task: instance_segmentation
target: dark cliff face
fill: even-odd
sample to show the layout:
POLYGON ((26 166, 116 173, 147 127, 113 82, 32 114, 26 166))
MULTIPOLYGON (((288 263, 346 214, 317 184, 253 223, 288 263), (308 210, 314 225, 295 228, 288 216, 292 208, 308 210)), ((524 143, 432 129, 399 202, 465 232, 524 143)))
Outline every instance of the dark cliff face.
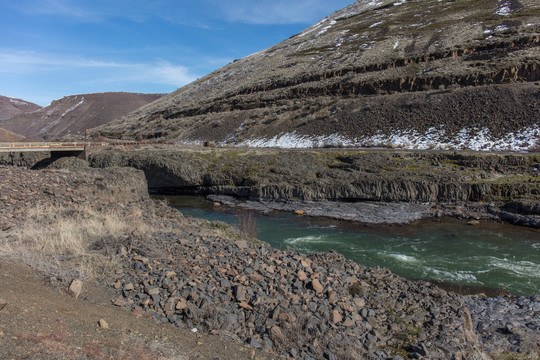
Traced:
POLYGON ((394 146, 416 148, 529 149, 540 135, 538 115, 540 108, 540 5, 534 0, 386 1, 358 1, 279 44, 235 62, 101 129, 105 133, 122 134, 127 137, 142 136, 191 141, 210 141, 257 146, 305 147, 329 145, 394 146))
POLYGON ((232 195, 249 199, 282 201, 317 200, 442 203, 479 202, 509 203, 516 199, 536 203, 540 200, 540 180, 538 176, 539 160, 535 155, 474 155, 446 153, 342 151, 264 151, 260 152, 228 150, 219 151, 169 151, 149 150, 145 151, 114 151, 92 154, 90 162, 94 167, 128 166, 143 170, 146 174, 149 187, 155 191, 171 190, 181 193, 203 193, 232 195))

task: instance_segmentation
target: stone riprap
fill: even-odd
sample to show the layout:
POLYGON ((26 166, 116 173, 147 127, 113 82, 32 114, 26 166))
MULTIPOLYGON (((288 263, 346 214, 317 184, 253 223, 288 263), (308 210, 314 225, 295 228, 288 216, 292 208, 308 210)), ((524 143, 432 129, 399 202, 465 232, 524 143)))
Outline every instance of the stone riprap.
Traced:
MULTIPOLYGON (((509 352, 527 354, 527 346, 540 346, 540 294, 535 296, 521 297, 516 299, 499 297, 494 298, 464 297, 463 302, 471 312, 473 323, 473 328, 480 338, 480 341, 485 344, 489 344, 489 351, 494 352, 498 349, 505 349, 509 352)), ((534 353, 531 353, 531 358, 534 358, 534 353)), ((538 352, 535 357, 538 358, 538 352)))
MULTIPOLYGON (((437 359, 474 358, 511 351, 526 353, 538 351, 538 344, 534 341, 540 333, 537 328, 529 328, 538 319, 538 313, 521 312, 516 318, 510 310, 505 318, 513 320, 513 333, 500 333, 499 327, 490 327, 477 334, 477 323, 483 319, 486 299, 466 298, 443 290, 428 282, 406 280, 382 268, 364 268, 334 252, 313 254, 307 257, 295 252, 276 250, 261 244, 243 241, 233 242, 224 238, 191 236, 187 238, 162 238, 169 258, 165 259, 153 259, 135 254, 127 256, 130 263, 116 284, 119 294, 114 303, 164 322, 169 322, 198 331, 206 331, 246 342, 253 347, 276 351, 286 357, 306 359, 399 359, 404 357, 437 359), (517 337, 513 334, 526 333, 526 337, 517 337)), ((525 299, 506 300, 508 310, 525 299)), ((531 308, 540 306, 538 299, 529 301, 531 308)))

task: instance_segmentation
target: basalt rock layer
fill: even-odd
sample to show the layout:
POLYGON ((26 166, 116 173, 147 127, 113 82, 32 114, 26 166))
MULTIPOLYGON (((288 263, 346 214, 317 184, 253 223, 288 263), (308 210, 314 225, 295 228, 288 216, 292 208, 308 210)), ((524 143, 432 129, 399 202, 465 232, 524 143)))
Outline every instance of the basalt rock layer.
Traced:
POLYGON ((533 0, 425 1, 359 0, 298 34, 270 48, 236 61, 114 122, 98 131, 112 136, 162 138, 186 141, 208 141, 255 146, 312 147, 327 145, 366 146, 396 146, 412 148, 499 150, 520 150, 533 148, 540 135, 538 116, 540 109, 540 5, 533 0))
POLYGON ((381 202, 429 203, 434 205, 463 203, 480 205, 495 204, 502 206, 504 211, 536 217, 540 214, 536 205, 540 199, 540 159, 537 155, 519 154, 507 155, 443 152, 320 151, 308 150, 298 151, 269 150, 263 151, 245 150, 169 151, 165 150, 121 151, 116 150, 91 154, 90 163, 94 167, 127 166, 143 170, 146 175, 149 188, 155 192, 168 192, 230 195, 251 200, 286 202, 304 201, 381 202))

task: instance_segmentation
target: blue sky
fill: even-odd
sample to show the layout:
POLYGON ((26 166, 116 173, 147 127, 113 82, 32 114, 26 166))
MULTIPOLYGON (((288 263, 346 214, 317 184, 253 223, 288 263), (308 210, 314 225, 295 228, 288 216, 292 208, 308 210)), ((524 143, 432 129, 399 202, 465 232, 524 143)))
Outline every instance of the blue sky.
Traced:
POLYGON ((45 106, 53 100, 67 95, 109 91, 121 91, 155 93, 168 93, 237 59, 273 45, 301 31, 329 14, 350 4, 353 0, 183 0, 0 0, 0 95, 19 98, 45 106))

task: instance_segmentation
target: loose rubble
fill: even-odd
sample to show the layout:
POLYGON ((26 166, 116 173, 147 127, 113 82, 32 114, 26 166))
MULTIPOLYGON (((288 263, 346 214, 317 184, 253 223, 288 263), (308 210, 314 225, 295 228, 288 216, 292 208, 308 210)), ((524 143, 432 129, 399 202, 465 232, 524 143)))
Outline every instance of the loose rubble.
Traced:
POLYGON ((83 205, 99 210, 107 209, 124 214, 129 214, 128 207, 141 206, 141 202, 148 199, 144 179, 137 170, 128 168, 113 168, 103 171, 92 169, 81 169, 77 171, 55 170, 32 171, 21 168, 0 165, 0 224, 0 231, 7 231, 20 225, 25 219, 28 206, 36 206, 43 204, 56 206, 61 205, 83 205), (118 196, 123 196, 125 201, 118 201, 118 196))
POLYGON ((129 308, 139 314, 145 314, 159 321, 174 323, 178 326, 217 334, 246 342, 255 348, 274 350, 284 356, 305 359, 399 359, 403 357, 438 359, 475 356, 481 354, 478 341, 467 322, 469 312, 456 294, 448 293, 430 283, 408 281, 382 268, 364 268, 334 252, 314 254, 307 257, 295 252, 276 250, 263 245, 244 241, 233 242, 219 237, 199 237, 195 235, 187 238, 162 238, 170 256, 166 259, 153 259, 136 254, 128 254, 129 265, 119 279, 122 283, 115 304, 129 308))
POLYGON ((540 295, 515 298, 510 297, 480 298, 476 296, 463 298, 463 302, 471 312, 473 329, 478 334, 486 352, 494 353, 501 349, 511 353, 532 354, 536 354, 537 359, 539 355, 538 350, 540 346, 540 295))

